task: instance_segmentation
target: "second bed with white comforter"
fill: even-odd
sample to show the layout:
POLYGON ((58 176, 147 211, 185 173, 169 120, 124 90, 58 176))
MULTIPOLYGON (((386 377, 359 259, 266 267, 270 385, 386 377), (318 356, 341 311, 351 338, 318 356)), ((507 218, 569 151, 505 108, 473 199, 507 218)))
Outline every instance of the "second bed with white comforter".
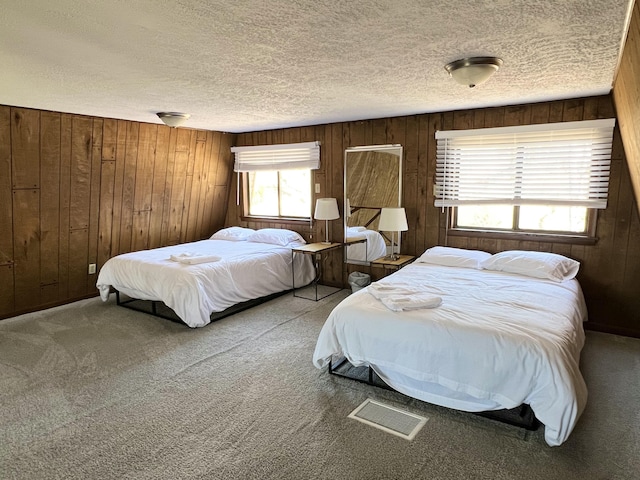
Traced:
POLYGON ((586 318, 586 306, 577 280, 559 282, 494 271, 415 263, 376 283, 414 288, 443 299, 439 307, 394 312, 373 297, 367 287, 348 297, 335 308, 322 328, 313 357, 316 367, 323 368, 334 355, 345 356, 355 366, 371 365, 381 378, 396 390, 427 402, 467 411, 482 411, 514 408, 522 404, 529 404, 540 422, 545 425, 545 440, 550 445, 559 445, 569 436, 586 403, 587 389, 579 368, 580 352, 584 343, 583 322, 586 318))

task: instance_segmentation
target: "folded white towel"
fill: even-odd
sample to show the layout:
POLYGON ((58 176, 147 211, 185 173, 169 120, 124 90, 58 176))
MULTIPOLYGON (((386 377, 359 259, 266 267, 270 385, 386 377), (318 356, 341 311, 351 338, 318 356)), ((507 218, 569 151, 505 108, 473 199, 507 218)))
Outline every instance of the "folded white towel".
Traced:
POLYGON ((179 254, 170 256, 170 260, 181 263, 189 265, 195 265, 197 264, 215 262, 221 260, 221 257, 214 255, 210 255, 198 254, 187 252, 179 254))
POLYGON ((380 300, 387 297, 397 295, 409 295, 418 294, 422 291, 408 284, 380 284, 376 282, 369 285, 368 288, 369 293, 375 298, 380 300))
POLYGON ((425 293, 412 295, 393 295, 382 298, 381 301, 386 307, 393 311, 404 311, 428 308, 435 308, 441 305, 442 301, 441 297, 425 293))

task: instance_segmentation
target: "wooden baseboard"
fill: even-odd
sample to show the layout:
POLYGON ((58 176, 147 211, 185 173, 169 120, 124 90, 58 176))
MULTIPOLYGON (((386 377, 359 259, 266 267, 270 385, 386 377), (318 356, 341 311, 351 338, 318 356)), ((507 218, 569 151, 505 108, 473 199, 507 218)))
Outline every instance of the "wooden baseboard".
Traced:
POLYGON ((586 321, 584 325, 585 330, 595 331, 605 333, 636 338, 640 338, 640 325, 638 329, 632 329, 601 324, 590 321, 586 321))

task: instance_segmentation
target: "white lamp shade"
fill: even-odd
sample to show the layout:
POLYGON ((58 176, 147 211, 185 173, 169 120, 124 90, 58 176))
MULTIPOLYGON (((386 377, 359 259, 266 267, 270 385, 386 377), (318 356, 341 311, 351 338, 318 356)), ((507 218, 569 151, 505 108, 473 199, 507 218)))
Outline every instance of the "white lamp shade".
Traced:
POLYGON ((378 226, 378 230, 385 231, 407 231, 408 227, 406 215, 404 208, 382 208, 378 226))
POLYGON ((315 211, 314 218, 320 220, 334 220, 340 217, 336 198, 319 198, 316 202, 316 206, 315 211))

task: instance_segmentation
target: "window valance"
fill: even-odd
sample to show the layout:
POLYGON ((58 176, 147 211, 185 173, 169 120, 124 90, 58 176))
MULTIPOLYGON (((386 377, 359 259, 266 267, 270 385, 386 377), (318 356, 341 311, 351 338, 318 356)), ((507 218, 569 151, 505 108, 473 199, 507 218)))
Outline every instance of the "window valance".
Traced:
POLYGON ((234 172, 248 172, 264 170, 316 169, 320 167, 320 141, 301 143, 236 147, 232 147, 231 150, 235 155, 235 159, 234 172))

